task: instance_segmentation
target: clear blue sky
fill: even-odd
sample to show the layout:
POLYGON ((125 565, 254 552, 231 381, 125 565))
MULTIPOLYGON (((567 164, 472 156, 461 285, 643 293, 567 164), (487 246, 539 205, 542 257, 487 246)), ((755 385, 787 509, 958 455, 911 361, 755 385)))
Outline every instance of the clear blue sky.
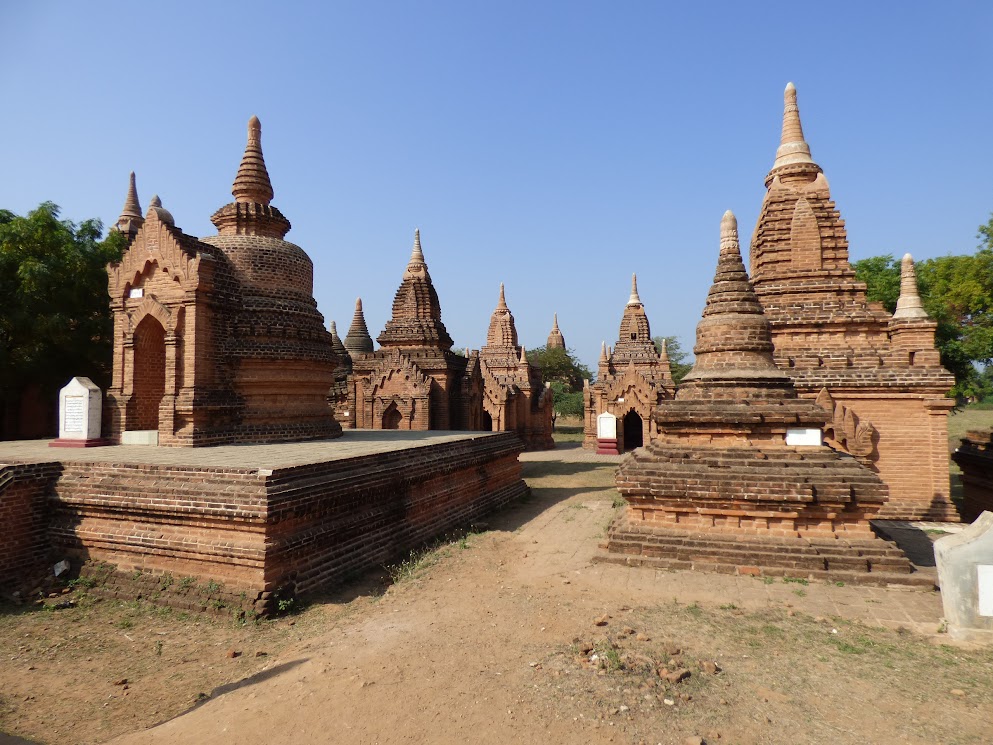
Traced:
POLYGON ((443 318, 457 346, 481 346, 502 280, 524 344, 543 345, 556 310, 569 346, 594 368, 601 340, 614 343, 633 270, 655 334, 675 334, 690 348, 716 262, 720 216, 732 208, 745 243, 752 232, 779 137, 784 85, 795 81, 807 139, 846 220, 853 258, 910 251, 918 258, 974 251, 976 229, 993 211, 993 2, 683 3, 641 2, 268 2, 81 3, 2 0, 0 4, 0 84, 5 104, 0 121, 0 207, 22 214, 48 199, 61 205, 64 218, 115 220, 124 200, 128 171, 136 170, 142 207, 157 192, 185 233, 211 236, 210 214, 227 202, 252 113, 262 119, 264 151, 279 207, 294 225, 287 237, 307 250, 315 265, 315 295, 322 313, 345 333, 358 295, 374 338, 382 330, 411 247, 413 229, 420 226, 427 261, 442 302, 443 318))

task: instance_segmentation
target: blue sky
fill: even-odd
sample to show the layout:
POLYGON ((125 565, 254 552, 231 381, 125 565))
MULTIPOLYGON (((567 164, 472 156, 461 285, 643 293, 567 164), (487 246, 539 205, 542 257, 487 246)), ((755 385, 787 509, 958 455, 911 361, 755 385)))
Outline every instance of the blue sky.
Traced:
POLYGON ((209 216, 227 201, 252 113, 262 119, 264 151, 278 206, 294 225, 287 237, 307 250, 315 265, 315 296, 322 313, 346 331, 356 297, 361 295, 374 338, 385 325, 418 226, 449 331, 458 346, 480 347, 503 280, 523 344, 543 345, 556 310, 568 344, 594 369, 601 340, 613 343, 634 271, 655 334, 675 334, 690 348, 716 262, 720 216, 732 208, 747 246, 779 139, 784 85, 795 81, 806 137, 847 223, 852 258, 909 251, 917 258, 975 250, 977 226, 993 212, 993 46, 993 2, 716 3, 606 2, 69 3, 1 1, 0 6, 0 83, 6 104, 0 123, 0 207, 23 214, 46 199, 58 203, 69 220, 98 217, 110 226, 123 205, 128 172, 135 169, 143 209, 156 192, 187 234, 214 235, 209 216))

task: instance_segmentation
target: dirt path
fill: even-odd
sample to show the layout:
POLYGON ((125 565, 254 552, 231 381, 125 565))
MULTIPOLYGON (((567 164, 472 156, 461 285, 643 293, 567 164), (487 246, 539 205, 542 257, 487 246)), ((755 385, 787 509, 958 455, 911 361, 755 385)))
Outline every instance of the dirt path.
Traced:
MULTIPOLYGON (((352 587, 331 602, 313 605, 293 619, 268 623, 262 631, 231 630, 244 657, 223 661, 224 630, 210 627, 212 647, 190 646, 226 670, 230 680, 258 673, 214 694, 195 710, 151 729, 133 731, 151 719, 136 712, 134 722, 111 721, 109 731, 130 731, 114 743, 439 743, 578 742, 683 743, 696 736, 709 743, 987 743, 993 722, 993 652, 943 646, 937 633, 941 611, 938 594, 654 571, 592 564, 590 559, 616 509, 612 464, 569 448, 527 456, 526 473, 534 498, 494 516, 485 532, 446 545, 396 570, 401 579, 382 594, 373 580, 352 587), (269 644, 269 656, 253 657, 258 644, 269 644)), ((169 700, 169 666, 134 679, 133 690, 148 701, 169 700)), ((69 728, 68 733, 42 738, 57 742, 95 741, 98 731, 69 728)), ((189 634, 192 622, 172 621, 168 628, 189 634)), ((189 701, 188 681, 173 679, 172 684, 189 701)), ((38 737, 36 729, 18 726, 18 731, 38 737)), ((181 709, 171 700, 162 713, 181 709)), ((9 681, 0 670, 0 690, 9 681)))

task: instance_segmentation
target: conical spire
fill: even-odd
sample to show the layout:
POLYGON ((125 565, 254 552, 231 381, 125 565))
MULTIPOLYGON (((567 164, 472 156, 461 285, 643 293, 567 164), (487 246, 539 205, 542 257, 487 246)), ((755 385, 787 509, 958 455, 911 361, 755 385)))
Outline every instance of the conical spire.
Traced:
POLYGON ((809 147, 804 138, 797 102, 797 93, 794 85, 791 81, 786 87, 784 94, 784 110, 781 143, 777 151, 773 168, 799 163, 813 163, 809 147))
POLYGON ((730 210, 721 219, 719 259, 714 281, 709 293, 701 322, 697 326, 694 368, 685 377, 678 396, 689 398, 714 395, 714 390, 701 395, 701 385, 723 389, 726 398, 746 397, 750 395, 786 397, 796 397, 788 376, 776 367, 772 355, 773 349, 769 325, 746 272, 741 257, 736 218, 730 210))
POLYGON ((498 303, 492 314, 487 334, 487 341, 482 351, 488 355, 502 349, 501 355, 509 355, 508 348, 516 348, 518 344, 518 336, 514 318, 506 302, 504 284, 501 282, 498 303))
POLYGON ((415 228, 414 243, 409 261, 403 276, 404 280, 421 277, 427 277, 428 275, 426 263, 422 249, 419 229, 415 228))
POLYGON ((607 348, 605 342, 606 341, 602 341, 601 346, 601 350, 599 360, 599 364, 606 364, 608 361, 607 348))
POLYGON ((253 115, 248 122, 248 134, 246 147, 231 191, 237 203, 256 203, 268 206, 274 195, 264 160, 261 145, 261 125, 258 117, 253 115))
POLYGON ((641 305, 642 303, 638 293, 637 284, 637 279, 636 274, 632 273, 632 282, 631 293, 627 305, 641 305))
POLYGON ((553 316, 553 327, 548 336, 546 343, 546 348, 551 349, 556 348, 565 349, 566 346, 563 334, 562 334, 557 321, 557 312, 553 316))
POLYGON ((335 321, 331 320, 329 329, 331 337, 332 348, 335 353, 339 355, 346 355, 347 351, 341 339, 338 334, 335 321))
POLYGON ((361 298, 356 299, 354 314, 349 331, 343 343, 344 346, 350 354, 372 353, 373 349, 373 342, 368 330, 364 316, 361 298))
POLYGON ((521 365, 527 365, 528 361, 526 355, 526 351, 524 345, 521 345, 520 349, 521 349, 520 357, 519 361, 521 365))
POLYGON ((161 205, 162 203, 158 195, 153 195, 149 203, 149 212, 154 211, 161 222, 172 226, 176 225, 174 219, 171 213, 161 205))
POLYGON ((906 253, 901 262, 901 286, 900 293, 893 319, 921 318, 928 318, 928 315, 924 309, 919 295, 913 258, 910 253, 906 253))
POLYGON ((130 174, 129 187, 121 214, 115 224, 116 229, 125 235, 129 241, 134 238, 144 221, 137 194, 135 176, 133 170, 130 174))
POLYGON ((143 215, 141 210, 136 188, 136 179, 134 171, 130 171, 129 186, 126 198, 120 217, 121 220, 127 217, 141 219, 143 215))
POLYGON ((661 348, 659 352, 659 358, 661 363, 665 364, 669 364, 669 358, 667 348, 667 341, 663 336, 661 344, 661 348))

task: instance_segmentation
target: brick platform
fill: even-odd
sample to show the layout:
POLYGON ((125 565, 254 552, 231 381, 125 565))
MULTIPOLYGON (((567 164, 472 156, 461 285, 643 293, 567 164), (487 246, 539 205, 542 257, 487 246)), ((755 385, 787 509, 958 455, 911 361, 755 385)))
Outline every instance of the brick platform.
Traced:
POLYGON ((526 493, 518 459, 522 443, 510 433, 488 434, 349 431, 344 440, 261 446, 228 446, 191 450, 123 446, 53 453, 44 441, 0 443, 0 516, 4 517, 3 532, 38 514, 44 515, 47 539, 39 543, 35 529, 17 556, 1 555, 0 580, 24 569, 25 560, 44 561, 70 556, 75 569, 86 562, 85 572, 97 577, 107 592, 125 597, 141 596, 179 607, 271 611, 277 599, 332 586, 350 574, 388 562, 438 535, 463 525, 526 493))

